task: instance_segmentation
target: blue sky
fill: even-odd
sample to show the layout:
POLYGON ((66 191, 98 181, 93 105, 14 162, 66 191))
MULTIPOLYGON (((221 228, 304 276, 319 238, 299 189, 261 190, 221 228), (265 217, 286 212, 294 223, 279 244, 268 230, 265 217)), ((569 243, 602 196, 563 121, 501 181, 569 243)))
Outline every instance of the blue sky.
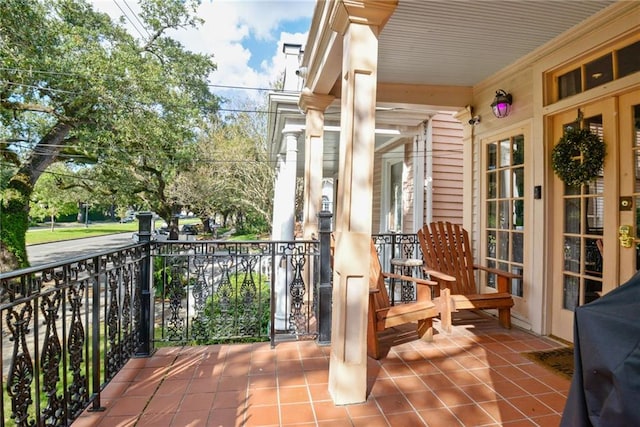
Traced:
MULTIPOLYGON (((241 44, 253 54, 247 64, 254 69, 259 69, 263 61, 270 61, 273 50, 274 44, 272 39, 260 39, 253 37, 249 37, 241 44)), ((297 36, 291 37, 296 39, 295 42, 299 42, 298 34, 307 34, 310 24, 310 17, 304 17, 296 20, 280 22, 273 32, 279 34, 291 34, 297 36)), ((282 44, 278 43, 278 50, 282 52, 282 44)), ((300 42, 304 46, 304 41, 300 42)))
MULTIPOLYGON (((315 0, 202 0, 197 15, 206 21, 199 29, 183 30, 170 34, 191 51, 212 54, 219 69, 210 76, 210 82, 215 85, 257 88, 266 88, 277 79, 284 69, 283 43, 305 44, 312 14, 315 6, 315 0)), ((96 9, 107 13, 116 19, 126 13, 126 22, 132 34, 138 35, 130 21, 137 22, 132 14, 138 12, 137 0, 90 0, 96 9)), ((221 89, 220 94, 226 97, 251 98, 256 95, 255 91, 245 90, 226 91, 221 89)))

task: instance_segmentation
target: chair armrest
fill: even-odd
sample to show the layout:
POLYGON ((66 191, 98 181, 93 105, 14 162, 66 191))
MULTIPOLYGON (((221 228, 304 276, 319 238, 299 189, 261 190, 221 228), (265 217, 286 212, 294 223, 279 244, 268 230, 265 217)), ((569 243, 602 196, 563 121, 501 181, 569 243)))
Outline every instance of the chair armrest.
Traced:
POLYGON ((394 273, 389 273, 383 272, 382 274, 385 278, 389 278, 406 281, 410 281, 420 285, 436 286, 440 285, 436 281, 425 279, 417 278, 415 277, 402 275, 394 273))
POLYGON ((508 279, 519 279, 523 276, 502 270, 499 269, 482 266, 483 265, 474 264, 473 268, 478 269, 501 276, 502 276, 508 279))
POLYGON ((512 279, 519 279, 523 277, 513 273, 498 269, 486 267, 480 265, 474 264, 474 269, 478 269, 490 273, 496 274, 497 278, 497 291, 500 293, 505 293, 510 292, 510 286, 512 279))
MULTIPOLYGON (((456 278, 452 276, 446 274, 439 271, 430 269, 425 267, 423 270, 424 273, 429 275, 429 277, 434 279, 438 282, 456 283, 456 278)), ((445 284, 444 288, 445 287, 450 287, 445 284)))

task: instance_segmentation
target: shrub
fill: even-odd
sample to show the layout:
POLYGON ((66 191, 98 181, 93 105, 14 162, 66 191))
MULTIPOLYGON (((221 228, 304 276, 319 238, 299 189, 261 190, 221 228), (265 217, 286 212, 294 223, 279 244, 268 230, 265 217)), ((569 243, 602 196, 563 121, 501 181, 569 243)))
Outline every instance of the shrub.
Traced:
POLYGON ((209 344, 233 340, 247 342, 267 340, 269 336, 270 314, 270 288, 267 276, 256 273, 239 273, 228 276, 228 280, 224 280, 218 285, 214 294, 207 298, 203 314, 199 319, 200 325, 194 324, 194 330, 198 344, 209 344))

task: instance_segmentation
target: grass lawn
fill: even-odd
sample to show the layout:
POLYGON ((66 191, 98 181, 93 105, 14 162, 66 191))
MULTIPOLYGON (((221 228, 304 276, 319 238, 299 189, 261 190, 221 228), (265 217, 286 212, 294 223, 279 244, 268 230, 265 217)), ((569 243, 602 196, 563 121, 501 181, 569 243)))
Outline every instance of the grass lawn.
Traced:
MULTIPOLYGON (((128 223, 108 222, 92 223, 85 227, 85 225, 73 223, 59 224, 55 226, 52 232, 48 224, 41 227, 33 227, 29 229, 26 235, 26 243, 27 245, 60 241, 111 234, 134 232, 138 231, 138 220, 128 223)), ((179 224, 196 223, 200 222, 200 219, 182 219, 179 224)), ((164 221, 160 219, 155 222, 156 229, 159 229, 164 221)))

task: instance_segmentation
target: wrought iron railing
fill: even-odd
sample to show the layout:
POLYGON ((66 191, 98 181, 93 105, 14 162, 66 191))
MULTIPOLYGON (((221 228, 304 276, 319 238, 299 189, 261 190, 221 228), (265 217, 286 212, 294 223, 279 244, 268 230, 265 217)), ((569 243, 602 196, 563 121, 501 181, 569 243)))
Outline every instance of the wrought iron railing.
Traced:
POLYGON ((157 243, 153 252, 153 279, 155 294, 155 341, 165 343, 186 343, 209 344, 214 343, 265 340, 298 339, 315 338, 317 334, 317 323, 315 315, 315 286, 318 282, 318 241, 206 241, 157 243))
MULTIPOLYGON (((416 267, 400 265, 394 265, 393 260, 412 260, 421 261, 422 257, 418 239, 416 234, 387 233, 388 234, 376 234, 372 235, 373 242, 376 246, 381 263, 383 271, 393 272, 410 276, 415 276, 422 277, 422 270, 416 267)), ((402 302, 406 302, 415 301, 416 295, 415 283, 411 282, 401 281, 397 284, 395 280, 391 280, 388 284, 388 289, 392 305, 397 301, 402 302)))
MULTIPOLYGON (((68 425, 88 406, 92 410, 101 410, 101 390, 132 356, 149 356, 155 345, 270 340, 272 345, 281 340, 318 338, 320 343, 328 343, 330 335, 331 275, 329 255, 329 227, 320 231, 320 240, 230 242, 226 241, 194 241, 142 242, 114 250, 36 267, 0 274, 0 314, 2 370, 0 404, 3 415, 1 426, 68 425)), ((390 259, 420 257, 416 235, 386 234, 373 236, 386 270, 391 271, 390 259)))
POLYGON ((394 258, 410 258, 421 259, 421 253, 417 234, 386 233, 382 234, 373 234, 372 239, 378 250, 383 269, 383 271, 391 271, 392 267, 390 261, 394 258))
POLYGON ((146 356, 153 352, 153 343, 167 345, 268 340, 274 345, 278 340, 309 339, 317 337, 316 299, 319 270, 319 250, 317 241, 263 241, 241 242, 213 241, 172 241, 134 244, 120 249, 62 262, 0 274, 0 288, 3 292, 0 313, 2 369, 0 406, 3 414, 1 426, 68 425, 89 405, 93 411, 101 408, 100 391, 133 355, 146 356))
POLYGON ((4 292, 0 308, 2 371, 0 402, 3 426, 68 425, 90 404, 94 410, 100 409, 100 391, 102 386, 111 379, 135 352, 138 342, 139 316, 139 299, 140 263, 149 255, 147 245, 132 245, 121 249, 57 263, 0 274, 0 288, 4 292))

